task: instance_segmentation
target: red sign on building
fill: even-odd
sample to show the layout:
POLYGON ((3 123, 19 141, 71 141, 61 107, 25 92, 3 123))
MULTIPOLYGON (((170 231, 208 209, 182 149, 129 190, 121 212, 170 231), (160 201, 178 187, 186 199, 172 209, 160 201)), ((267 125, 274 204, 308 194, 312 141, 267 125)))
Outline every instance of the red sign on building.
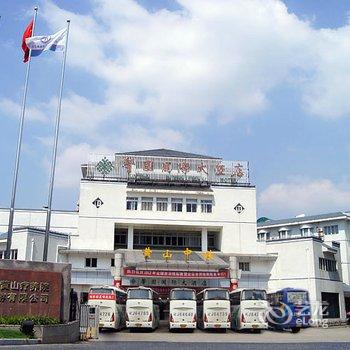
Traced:
POLYGON ((215 272, 207 271, 178 271, 156 270, 139 270, 132 268, 124 268, 124 276, 145 277, 154 277, 171 278, 175 278, 177 277, 183 279, 190 278, 188 279, 199 278, 213 279, 224 278, 229 278, 229 274, 228 270, 224 270, 215 272))
POLYGON ((60 320, 61 306, 62 280, 62 274, 58 272, 10 269, 0 269, 0 315, 8 315, 12 316, 19 315, 26 315, 49 316, 60 320))

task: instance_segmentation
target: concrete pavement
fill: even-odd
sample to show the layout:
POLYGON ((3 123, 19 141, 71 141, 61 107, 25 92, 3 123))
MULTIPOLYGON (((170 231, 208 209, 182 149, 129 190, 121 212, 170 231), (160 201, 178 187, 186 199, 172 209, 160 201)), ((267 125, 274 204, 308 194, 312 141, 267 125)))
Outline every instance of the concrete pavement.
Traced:
POLYGON ((110 342, 119 341, 124 341, 131 342, 135 341, 144 342, 168 342, 172 343, 195 342, 222 343, 222 342, 231 343, 296 343, 327 342, 350 342, 350 327, 311 328, 301 330, 299 333, 295 334, 285 331, 280 332, 272 331, 263 331, 259 334, 247 333, 239 333, 229 330, 225 333, 202 331, 197 329, 192 333, 169 333, 166 326, 164 326, 153 332, 136 332, 130 333, 127 329, 120 332, 100 332, 100 336, 98 341, 110 342))

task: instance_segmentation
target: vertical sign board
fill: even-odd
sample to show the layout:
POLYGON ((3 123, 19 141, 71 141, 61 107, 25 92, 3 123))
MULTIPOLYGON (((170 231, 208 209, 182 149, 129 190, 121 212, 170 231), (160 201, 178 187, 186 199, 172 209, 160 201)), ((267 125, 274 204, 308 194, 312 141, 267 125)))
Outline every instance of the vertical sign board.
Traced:
POLYGON ((12 316, 19 315, 26 315, 47 316, 55 318, 59 320, 61 311, 62 279, 62 274, 59 272, 43 271, 8 269, 0 269, 0 315, 8 315, 12 316))

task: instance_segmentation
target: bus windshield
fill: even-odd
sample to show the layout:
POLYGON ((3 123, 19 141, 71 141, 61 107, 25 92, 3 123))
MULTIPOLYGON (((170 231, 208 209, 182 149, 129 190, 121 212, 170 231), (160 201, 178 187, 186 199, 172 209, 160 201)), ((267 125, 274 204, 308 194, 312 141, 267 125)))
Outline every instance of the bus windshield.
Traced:
POLYGON ((113 294, 114 292, 114 290, 113 289, 105 288, 91 288, 90 291, 91 294, 113 294))
POLYGON ((195 300, 195 292, 191 290, 173 290, 171 293, 170 299, 173 300, 195 300))
POLYGON ((304 304, 308 303, 308 296, 306 291, 291 291, 287 293, 287 301, 288 303, 297 304, 304 304))
POLYGON ((128 290, 128 296, 127 294, 128 299, 152 299, 151 291, 147 289, 132 289, 128 290))
POLYGON ((242 296, 242 300, 266 300, 266 292, 263 290, 244 290, 242 296))
POLYGON ((229 299, 228 292, 224 290, 219 290, 219 289, 217 290, 207 290, 205 294, 205 300, 227 300, 229 299))

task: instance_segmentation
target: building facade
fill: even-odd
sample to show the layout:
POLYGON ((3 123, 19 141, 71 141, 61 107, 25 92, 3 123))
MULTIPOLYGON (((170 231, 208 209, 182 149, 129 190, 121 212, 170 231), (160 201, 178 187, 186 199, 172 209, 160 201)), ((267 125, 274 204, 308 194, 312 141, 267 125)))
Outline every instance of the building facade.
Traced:
MULTIPOLYGON (((68 212, 53 211, 51 230, 63 233, 67 237, 66 244, 61 243, 56 247, 58 254, 49 256, 52 261, 69 262, 72 266, 72 284, 83 300, 92 285, 112 284, 123 287, 142 285, 150 286, 166 297, 171 288, 182 286, 192 287, 198 290, 208 287, 218 286, 227 288, 248 287, 275 289, 299 285, 310 290, 310 296, 315 303, 330 300, 332 296, 323 293, 339 293, 339 300, 343 297, 342 274, 323 274, 315 268, 316 261, 323 254, 325 266, 329 265, 328 255, 340 265, 339 244, 317 238, 310 237, 293 240, 264 240, 261 235, 265 227, 259 228, 257 240, 256 207, 256 188, 250 183, 248 161, 225 161, 219 158, 163 149, 145 151, 118 153, 113 156, 99 157, 81 166, 82 174, 78 211, 68 212), (290 263, 295 259, 294 250, 303 247, 302 267, 290 263), (150 248, 146 256, 145 248, 150 248)), ((45 210, 30 211, 20 210, 15 212, 15 226, 19 228, 25 226, 43 229, 45 225, 45 210)), ((7 230, 8 210, 0 210, 0 227, 3 233, 7 230)), ((338 313, 330 315, 335 319, 345 319, 344 302, 339 301, 338 313)), ((20 256, 30 260, 36 260, 27 252, 20 256)), ((316 313, 314 318, 326 316, 316 313)))
POLYGON ((293 267, 299 271, 298 280, 290 276, 290 280, 293 285, 301 285, 310 290, 312 285, 316 300, 331 302, 335 307, 335 311, 339 307, 340 313, 343 308, 350 312, 350 228, 350 214, 346 212, 333 213, 310 216, 302 215, 298 217, 280 220, 267 220, 258 224, 257 237, 258 241, 265 243, 268 252, 279 252, 279 258, 272 272, 270 285, 275 284, 278 279, 275 275, 276 270, 281 269, 277 274, 287 278, 291 271, 287 260, 292 256, 287 252, 292 248, 296 250, 293 255, 299 258, 293 260, 293 267), (311 246, 309 242, 314 242, 311 246))

